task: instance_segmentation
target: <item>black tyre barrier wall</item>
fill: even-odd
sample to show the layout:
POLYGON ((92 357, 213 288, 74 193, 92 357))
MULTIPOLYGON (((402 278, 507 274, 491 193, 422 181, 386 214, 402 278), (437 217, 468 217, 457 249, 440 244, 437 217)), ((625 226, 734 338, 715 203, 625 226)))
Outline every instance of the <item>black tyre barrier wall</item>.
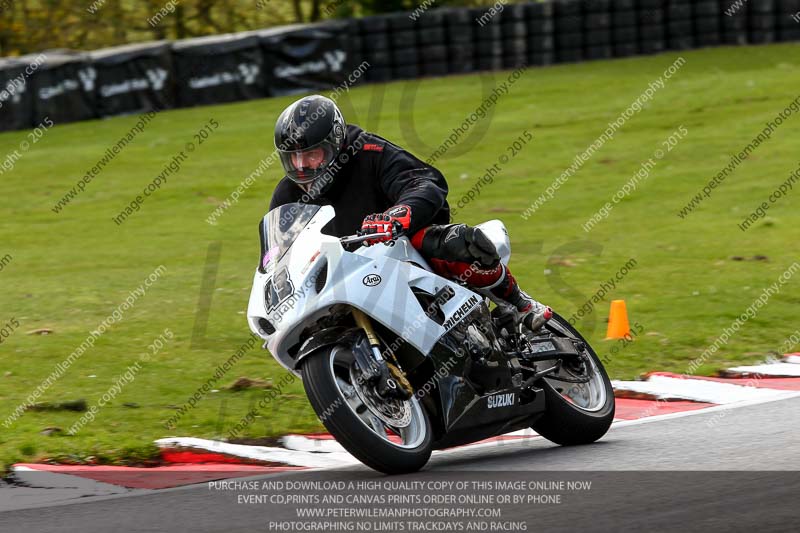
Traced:
POLYGON ((95 83, 96 73, 88 54, 65 52, 47 53, 47 60, 40 65, 33 75, 29 84, 33 91, 32 126, 38 125, 48 117, 54 124, 91 119, 95 117, 96 101, 95 83))
POLYGON ((177 102, 179 107, 189 107, 251 99, 266 96, 266 88, 263 64, 263 56, 258 35, 252 34, 230 34, 178 41, 174 43, 172 49, 175 66, 177 102))
POLYGON ((26 129, 32 125, 33 94, 25 82, 27 63, 21 58, 0 59, 0 131, 26 129))
POLYGON ((270 95, 285 95, 315 89, 326 90, 340 84, 355 67, 352 63, 354 54, 349 53, 348 37, 351 21, 337 21, 323 26, 312 26, 290 31, 280 28, 258 32, 259 40, 264 59, 265 91, 270 95))
POLYGON ((129 45, 95 51, 88 54, 96 73, 95 87, 96 103, 96 114, 102 117, 175 107, 175 76, 170 43, 163 41, 150 43, 129 45))
POLYGON ((800 40, 800 0, 552 0, 545 2, 506 4, 499 2, 484 8, 438 8, 419 13, 399 13, 168 42, 136 44, 100 50, 89 53, 59 50, 17 58, 0 59, 0 131, 34 127, 48 116, 55 124, 145 111, 213 104, 324 89, 364 82, 378 82, 494 70, 623 57, 711 46, 755 44, 800 40), (351 76, 361 66, 358 77, 351 76))

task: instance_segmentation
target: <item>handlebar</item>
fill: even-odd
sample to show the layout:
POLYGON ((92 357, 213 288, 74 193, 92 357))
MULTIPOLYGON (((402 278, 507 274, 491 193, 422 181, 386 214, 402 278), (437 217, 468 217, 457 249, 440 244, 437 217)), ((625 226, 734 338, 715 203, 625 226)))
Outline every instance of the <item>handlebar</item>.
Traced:
POLYGON ((340 238, 340 241, 343 245, 361 242, 377 237, 386 236, 390 236, 393 234, 390 232, 385 232, 381 233, 377 233, 362 235, 357 234, 343 237, 340 238))

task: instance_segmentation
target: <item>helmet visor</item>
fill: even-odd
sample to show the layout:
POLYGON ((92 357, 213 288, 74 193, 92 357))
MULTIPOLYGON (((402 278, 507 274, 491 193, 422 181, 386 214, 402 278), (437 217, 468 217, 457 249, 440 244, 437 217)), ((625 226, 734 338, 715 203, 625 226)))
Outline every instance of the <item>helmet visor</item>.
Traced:
POLYGON ((326 139, 316 145, 300 150, 278 150, 283 167, 288 177, 296 183, 303 185, 309 185, 324 175, 338 153, 338 148, 330 140, 326 139))

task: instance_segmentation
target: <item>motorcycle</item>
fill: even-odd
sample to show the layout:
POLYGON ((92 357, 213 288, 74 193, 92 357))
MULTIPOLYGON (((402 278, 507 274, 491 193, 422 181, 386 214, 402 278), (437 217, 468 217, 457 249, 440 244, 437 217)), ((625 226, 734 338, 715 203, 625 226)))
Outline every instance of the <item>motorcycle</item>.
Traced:
MULTIPOLYGON (((247 310, 249 328, 265 341, 264 346, 283 367, 301 377, 307 397, 319 419, 340 444, 365 465, 389 475, 417 471, 427 463, 433 450, 461 445, 529 427, 552 442, 567 446, 594 442, 606 433, 614 417, 615 404, 611 383, 598 356, 582 335, 557 313, 541 328, 534 332, 516 324, 507 305, 465 285, 471 269, 460 279, 447 279, 437 275, 405 236, 365 248, 362 243, 375 235, 354 235, 341 238, 325 234, 325 227, 335 216, 334 207, 292 203, 272 209, 259 224, 261 251, 247 310)), ((478 225, 494 243, 504 265, 510 260, 509 234, 498 219, 478 225)))

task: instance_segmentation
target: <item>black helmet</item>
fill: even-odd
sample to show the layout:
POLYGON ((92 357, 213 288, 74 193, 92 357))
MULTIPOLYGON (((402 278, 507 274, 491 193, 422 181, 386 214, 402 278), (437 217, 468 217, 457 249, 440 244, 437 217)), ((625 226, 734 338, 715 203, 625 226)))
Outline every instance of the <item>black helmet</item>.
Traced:
MULTIPOLYGON (((331 99, 318 95, 311 95, 298 100, 285 109, 278 118, 275 129, 275 145, 280 156, 282 164, 288 177, 308 190, 313 183, 323 177, 339 154, 344 144, 346 123, 339 109, 331 99), (315 166, 304 166, 303 156, 313 151, 319 163, 315 166)), ((318 189, 326 188, 327 184, 322 184, 318 189)), ((332 179, 332 174, 327 179, 332 179)))

